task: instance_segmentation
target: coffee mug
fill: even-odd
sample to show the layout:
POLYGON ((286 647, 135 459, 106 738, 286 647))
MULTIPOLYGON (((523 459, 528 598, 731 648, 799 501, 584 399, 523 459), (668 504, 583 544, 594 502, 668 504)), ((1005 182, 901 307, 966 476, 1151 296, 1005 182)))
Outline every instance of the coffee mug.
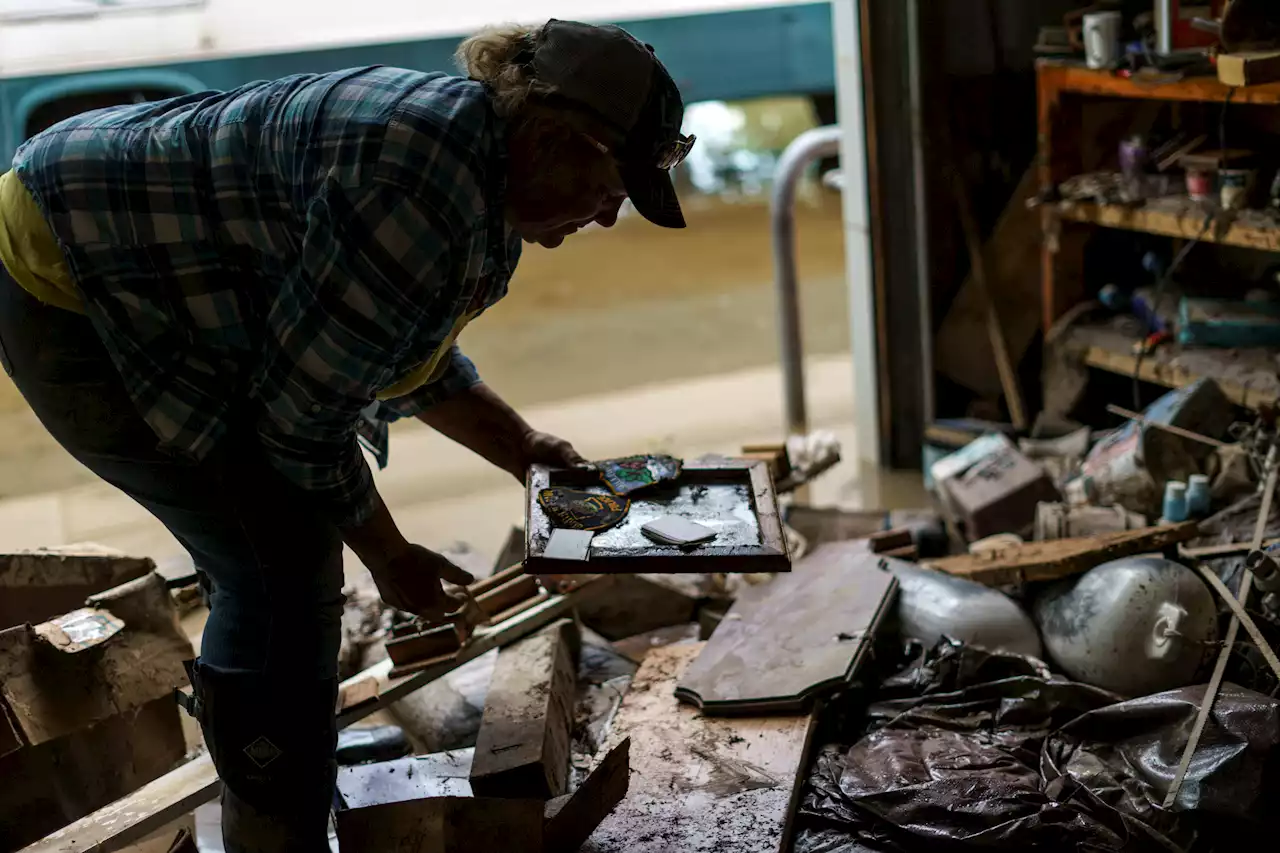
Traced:
POLYGON ((1085 48, 1087 66, 1092 69, 1102 69, 1114 67, 1121 59, 1121 44, 1120 40, 1122 20, 1122 14, 1117 11, 1086 14, 1083 19, 1083 40, 1085 48))

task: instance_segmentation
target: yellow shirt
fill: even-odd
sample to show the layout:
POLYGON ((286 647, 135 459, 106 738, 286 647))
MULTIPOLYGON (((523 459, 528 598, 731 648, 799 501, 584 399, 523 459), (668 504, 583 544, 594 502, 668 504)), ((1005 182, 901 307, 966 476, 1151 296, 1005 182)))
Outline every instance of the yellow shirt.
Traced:
POLYGON ((475 311, 460 316, 445 339, 428 360, 411 371, 403 378, 377 394, 377 400, 384 401, 407 395, 427 384, 437 381, 449 365, 448 357, 458 336, 466 326, 480 311, 475 311))
POLYGON ((13 171, 9 171, 0 176, 0 261, 16 282, 34 297, 45 303, 82 314, 84 309, 58 242, 35 200, 13 171))
MULTIPOLYGON (((59 245, 35 200, 13 171, 0 175, 0 261, 18 284, 40 301, 81 314, 85 312, 59 245)), ((449 334, 430 358, 392 385, 377 394, 377 399, 384 401, 407 395, 423 386, 439 379, 448 366, 448 357, 459 334, 479 312, 475 311, 459 317, 449 334)))

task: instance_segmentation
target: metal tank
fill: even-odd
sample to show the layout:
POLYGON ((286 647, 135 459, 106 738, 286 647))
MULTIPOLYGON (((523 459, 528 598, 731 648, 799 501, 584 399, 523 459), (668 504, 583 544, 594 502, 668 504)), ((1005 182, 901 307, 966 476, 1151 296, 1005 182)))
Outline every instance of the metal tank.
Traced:
POLYGON ((1191 569, 1162 557, 1129 557, 1102 564, 1082 575, 1055 584, 1039 596, 1032 609, 1050 659, 1068 677, 1127 696, 1141 696, 1192 684, 1217 635, 1217 608, 1211 592, 1191 569))
POLYGON ((1042 654, 1041 642, 1034 623, 1016 602, 999 591, 965 579, 903 561, 891 560, 887 563, 899 582, 898 615, 902 633, 906 636, 930 644, 945 636, 994 651, 1005 651, 1039 658, 1042 654))

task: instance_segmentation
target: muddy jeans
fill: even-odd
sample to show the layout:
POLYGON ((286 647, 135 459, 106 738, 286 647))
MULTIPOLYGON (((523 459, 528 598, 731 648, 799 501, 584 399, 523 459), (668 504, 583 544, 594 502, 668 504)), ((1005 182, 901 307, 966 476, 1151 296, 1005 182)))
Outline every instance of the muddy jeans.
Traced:
POLYGON ((317 853, 328 850, 326 827, 334 782, 336 673, 342 605, 341 540, 335 527, 309 508, 306 496, 275 472, 248 431, 236 431, 203 462, 193 463, 160 451, 155 435, 138 414, 88 318, 37 302, 0 269, 0 361, 43 425, 76 460, 141 504, 166 526, 191 555, 209 586, 211 609, 193 679, 204 736, 224 784, 223 834, 228 853, 317 853))

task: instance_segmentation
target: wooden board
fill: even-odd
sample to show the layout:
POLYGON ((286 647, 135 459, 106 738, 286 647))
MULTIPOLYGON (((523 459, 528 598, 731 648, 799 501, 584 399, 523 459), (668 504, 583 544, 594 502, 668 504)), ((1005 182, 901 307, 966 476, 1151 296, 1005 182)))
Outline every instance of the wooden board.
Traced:
POLYGON ((701 644, 656 649, 647 656, 620 708, 605 751, 629 738, 631 775, 629 793, 582 847, 582 853, 690 853, 694 851, 732 851, 736 853, 775 853, 784 849, 790 835, 790 824, 801 786, 808 748, 816 717, 808 715, 764 718, 708 718, 691 707, 680 705, 674 697, 674 686, 701 651, 701 644))
POLYGON ((679 481, 633 494, 629 514, 617 527, 595 534, 588 562, 549 561, 544 555, 553 526, 537 498, 542 490, 556 485, 609 493, 596 472, 589 469, 552 469, 545 466, 531 467, 526 496, 526 570, 533 574, 594 573, 789 572, 790 560, 777 509, 774 488, 765 463, 734 460, 725 462, 685 465, 679 481), (661 545, 647 538, 641 531, 642 525, 672 513, 718 530, 718 537, 705 545, 689 548, 661 545))
POLYGON ((99 647, 67 654, 39 636, 41 627, 19 626, 0 632, 0 693, 25 744, 36 745, 60 738, 164 696, 187 683, 183 662, 194 657, 193 649, 178 624, 176 611, 162 576, 153 573, 89 600, 92 605, 123 621, 126 627, 99 647))
MULTIPOLYGON (((195 808, 218 797, 221 791, 221 784, 209 756, 205 754, 163 776, 152 783, 25 848, 21 853, 115 853, 195 808)), ((343 728, 368 716, 486 652, 516 640, 565 615, 572 610, 573 594, 554 597, 515 620, 478 631, 471 643, 456 656, 410 675, 397 678, 391 676, 392 662, 387 659, 340 684, 340 694, 372 678, 379 684, 377 700, 363 702, 338 714, 338 727, 343 728)), ((361 684, 362 693, 368 684, 361 684)))
POLYGON ((689 575, 647 575, 616 574, 603 576, 578 596, 577 612, 583 623, 609 640, 618 640, 656 629, 686 623, 693 620, 703 594, 689 575))
POLYGON ((927 566, 991 586, 997 586, 1051 580, 1078 574, 1108 561, 1132 555, 1161 551, 1198 537, 1198 522, 1190 521, 1181 524, 1105 534, 1097 536, 1027 543, 990 550, 975 554, 925 561, 927 566))
POLYGON ((342 853, 467 853, 518 849, 527 853, 541 853, 545 805, 539 800, 456 797, 436 797, 428 799, 408 800, 337 812, 336 821, 337 836, 342 853))
POLYGON ((1132 377, 1136 368, 1141 380, 1171 388, 1178 388, 1206 378, 1216 381, 1228 399, 1238 405, 1254 409, 1262 405, 1273 405, 1280 397, 1280 380, 1275 369, 1274 352, 1263 348, 1243 349, 1192 348, 1166 343, 1138 363, 1134 353, 1135 338, 1109 327, 1083 324, 1072 327, 1064 336, 1062 345, 1090 367, 1132 377))
POLYGON ((883 557, 869 553, 865 542, 827 544, 799 562, 792 574, 781 576, 770 583, 745 589, 707 643, 704 652, 680 680, 676 695, 710 714, 800 712, 818 697, 846 686, 870 652, 877 630, 895 600, 897 581, 883 565, 883 557))
POLYGON ((1071 93, 1118 98, 1138 98, 1161 101, 1206 101, 1216 104, 1225 103, 1230 95, 1231 104, 1259 104, 1270 106, 1280 105, 1280 84, 1246 87, 1234 91, 1220 82, 1217 77, 1189 77, 1178 79, 1149 80, 1140 75, 1121 77, 1108 71, 1096 71, 1072 60, 1042 59, 1035 64, 1041 87, 1057 93, 1071 93))
MULTIPOLYGON (((1039 217, 1026 206, 1027 201, 1036 195, 1039 188, 1034 168, 1027 170, 998 220, 984 248, 989 264, 987 285, 993 299, 997 302, 1009 355, 1015 365, 1020 362, 1040 326, 1040 297, 1038 277, 1041 230, 1039 217)), ((935 367, 945 376, 988 399, 998 399, 1003 390, 995 367, 996 363, 987 328, 988 319, 987 304, 971 271, 951 304, 934 342, 935 367)))
POLYGON ((131 557, 97 545, 81 544, 56 549, 0 554, 0 629, 28 623, 35 624, 82 606, 88 597, 147 575, 156 568, 151 559, 131 557))
POLYGON ((566 618, 500 651, 486 700, 471 773, 472 789, 477 796, 491 797, 551 799, 566 793, 569 770, 577 669, 581 640, 577 623, 566 618))
POLYGON ((1204 210, 1186 197, 1149 200, 1142 208, 1117 204, 1061 203, 1052 210, 1065 220, 1188 240, 1199 238, 1203 242, 1274 252, 1280 251, 1280 227, 1262 213, 1254 211, 1218 215, 1207 231, 1202 232, 1205 216, 1204 210))

